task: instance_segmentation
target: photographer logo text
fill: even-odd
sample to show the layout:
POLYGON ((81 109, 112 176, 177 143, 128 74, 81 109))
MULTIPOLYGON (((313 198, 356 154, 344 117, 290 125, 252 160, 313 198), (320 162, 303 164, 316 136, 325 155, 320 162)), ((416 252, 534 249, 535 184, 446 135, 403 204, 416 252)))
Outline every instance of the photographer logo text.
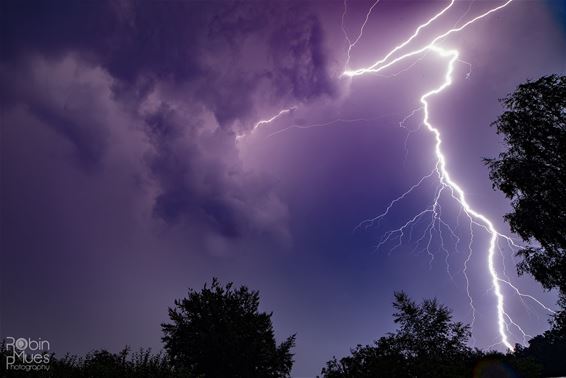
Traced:
POLYGON ((50 354, 50 344, 47 340, 27 338, 19 337, 21 338, 7 337, 5 346, 6 348, 6 369, 9 370, 32 371, 45 370, 49 370, 50 354))

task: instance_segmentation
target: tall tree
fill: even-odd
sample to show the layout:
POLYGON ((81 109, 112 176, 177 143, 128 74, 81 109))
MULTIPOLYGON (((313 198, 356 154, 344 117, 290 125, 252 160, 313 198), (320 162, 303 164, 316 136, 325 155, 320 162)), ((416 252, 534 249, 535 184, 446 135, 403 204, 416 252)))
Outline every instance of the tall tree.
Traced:
POLYGON ((550 75, 533 82, 529 81, 519 86, 516 91, 501 101, 507 110, 491 125, 497 126, 497 133, 503 135, 508 148, 495 159, 486 159, 493 185, 511 199, 513 211, 505 216, 513 232, 517 233, 527 242, 538 242, 538 246, 527 247, 518 252, 522 259, 518 266, 519 273, 529 273, 547 289, 559 289, 559 305, 561 309, 553 318, 551 329, 543 334, 532 339, 528 348, 519 348, 517 355, 532 357, 542 365, 544 375, 566 375, 566 365, 563 357, 566 352, 566 76, 550 75))
POLYGON ((424 301, 419 305, 414 302, 403 292, 395 293, 395 300, 393 305, 395 309, 394 318, 395 323, 399 324, 399 328, 396 332, 380 338, 372 345, 363 346, 359 345, 351 351, 351 356, 344 357, 339 361, 335 358, 327 363, 326 367, 321 371, 324 378, 406 377, 456 377, 465 376, 472 370, 469 366, 469 358, 471 351, 466 344, 471 334, 468 325, 453 321, 451 311, 446 307, 440 304, 434 299, 424 301))
POLYGON ((501 101, 507 110, 491 125, 496 126, 498 134, 503 134, 507 149, 496 159, 486 159, 494 187, 502 191, 511 201, 513 211, 504 216, 513 231, 518 234, 526 241, 536 241, 540 245, 523 249, 518 253, 524 258, 518 266, 519 273, 527 272, 531 274, 547 289, 558 288, 563 296, 566 295, 566 76, 550 75, 533 82, 529 81, 519 86, 516 91, 501 101))
POLYGON ((293 335, 277 346, 270 314, 258 311, 259 301, 259 293, 243 286, 235 290, 231 282, 225 286, 221 286, 216 278, 209 287, 205 284, 201 291, 189 290, 187 298, 175 301, 175 306, 169 309, 170 324, 162 324, 164 346, 176 371, 192 376, 210 378, 237 377, 247 378, 262 377, 288 377, 293 363, 291 349, 296 341, 293 335))

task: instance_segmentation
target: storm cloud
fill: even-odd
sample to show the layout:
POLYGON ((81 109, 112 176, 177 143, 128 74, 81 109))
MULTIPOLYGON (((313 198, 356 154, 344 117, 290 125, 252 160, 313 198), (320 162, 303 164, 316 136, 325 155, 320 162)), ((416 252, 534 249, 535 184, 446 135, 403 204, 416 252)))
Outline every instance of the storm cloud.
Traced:
MULTIPOLYGON (((137 177, 141 186, 153 194, 152 216, 170 225, 185 224, 202 231, 233 239, 265 233, 288 239, 286 206, 278 196, 272 179, 245 169, 241 164, 235 142, 235 134, 246 132, 262 114, 258 109, 284 107, 334 95, 323 32, 319 21, 307 5, 278 3, 261 6, 251 3, 174 2, 164 6, 157 2, 140 3, 134 7, 132 2, 69 2, 57 12, 46 2, 23 2, 4 3, 1 18, 7 43, 3 44, 0 71, 3 89, 2 102, 8 108, 21 107, 71 144, 77 167, 92 174, 116 163, 108 153, 109 146, 119 141, 114 136, 133 134, 139 146, 124 148, 138 150, 139 166, 123 174, 137 177)), ((26 143, 19 139, 10 143, 26 143)))

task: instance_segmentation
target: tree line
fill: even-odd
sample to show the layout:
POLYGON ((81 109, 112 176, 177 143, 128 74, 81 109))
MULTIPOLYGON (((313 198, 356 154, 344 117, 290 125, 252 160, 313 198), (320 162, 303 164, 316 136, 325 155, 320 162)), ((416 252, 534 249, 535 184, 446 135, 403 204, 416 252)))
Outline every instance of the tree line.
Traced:
MULTIPOLYGON (((557 290, 559 311, 550 319, 550 330, 529 340, 529 346, 517 345, 514 352, 503 353, 473 349, 467 345, 471 335, 470 326, 454 320, 450 309, 433 299, 416 302, 403 292, 395 292, 393 305, 396 330, 379 338, 371 345, 358 345, 352 348, 348 356, 330 359, 321 370, 320 376, 326 378, 413 377, 521 377, 566 376, 566 76, 551 75, 522 84, 502 101, 505 110, 493 124, 504 139, 507 149, 496 158, 485 159, 494 188, 503 192, 511 200, 512 211, 504 217, 514 232, 530 246, 518 252, 521 260, 517 267, 519 274, 531 274, 546 290, 557 290)), ((149 349, 132 351, 127 347, 117 353, 97 350, 82 356, 67 355, 60 357, 51 356, 49 370, 34 372, 3 370, 3 376, 64 377, 119 377, 264 378, 289 377, 292 369, 295 334, 277 344, 270 313, 259 312, 260 293, 243 286, 235 289, 231 283, 224 285, 215 279, 200 290, 190 289, 186 298, 176 300, 169 310, 169 322, 162 324, 164 352, 154 353, 149 349)), ((0 358, 3 365, 10 352, 4 342, 0 346, 0 358)))

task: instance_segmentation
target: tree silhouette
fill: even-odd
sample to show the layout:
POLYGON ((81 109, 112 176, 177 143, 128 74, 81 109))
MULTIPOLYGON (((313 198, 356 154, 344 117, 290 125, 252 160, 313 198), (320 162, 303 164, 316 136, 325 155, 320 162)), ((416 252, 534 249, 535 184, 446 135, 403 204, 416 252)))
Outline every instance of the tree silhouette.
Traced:
POLYGON ((507 109, 494 123, 498 133, 503 135, 508 148, 495 159, 485 159, 494 188, 501 190, 512 202, 513 212, 504 216, 512 230, 517 233, 527 242, 534 240, 541 246, 527 247, 517 253, 523 258, 518 267, 519 273, 529 273, 547 289, 559 289, 559 304, 561 311, 553 317, 551 330, 531 340, 529 348, 519 351, 523 355, 531 355, 543 365, 545 374, 566 375, 566 362, 563 357, 566 353, 566 76, 550 75, 533 82, 529 81, 519 86, 516 91, 501 101, 507 109))
POLYGON ((515 354, 519 359, 531 358, 542 366, 542 376, 549 377, 561 377, 566 376, 566 361, 564 357, 566 354, 566 343, 563 336, 559 335, 555 328, 553 328, 542 335, 538 335, 531 339, 527 348, 521 346, 517 346, 515 354))
POLYGON ((336 378, 415 377, 430 378, 467 377, 495 378, 518 377, 540 377, 540 367, 529 355, 503 354, 491 351, 485 352, 467 347, 467 343, 471 335, 469 326, 462 323, 453 321, 451 311, 434 299, 424 300, 419 306, 404 293, 395 293, 394 309, 394 322, 400 325, 397 331, 380 338, 373 345, 359 346, 351 350, 351 355, 338 360, 334 357, 321 371, 323 378, 336 378))
POLYGON ((232 282, 223 287, 214 278, 210 287, 205 284, 200 292, 190 289, 187 298, 175 301, 175 306, 169 309, 170 324, 162 324, 164 345, 173 366, 176 370, 193 376, 210 378, 233 377, 285 377, 289 375, 293 363, 291 350, 295 342, 295 335, 290 337, 278 346, 275 340, 270 314, 258 312, 259 300, 259 293, 243 286, 236 290, 232 289, 232 282))
POLYGON ((505 216, 513 231, 519 234, 525 241, 536 240, 541 246, 526 248, 519 252, 523 259, 519 266, 519 271, 531 273, 546 289, 557 288, 566 296, 566 88, 566 76, 551 75, 520 85, 517 90, 502 101, 507 110, 492 124, 497 127, 498 134, 502 134, 508 147, 497 159, 484 159, 490 170, 490 176, 494 187, 502 191, 512 202, 513 211, 505 216))
POLYGON ((403 292, 397 292, 393 306, 395 307, 394 322, 400 325, 396 332, 380 338, 371 346, 363 346, 359 345, 351 351, 352 355, 342 358, 339 362, 335 358, 327 363, 326 367, 322 371, 322 375, 327 378, 366 377, 436 377, 465 376, 468 369, 468 358, 471 352, 466 344, 471 334, 468 325, 452 321, 451 311, 446 307, 438 303, 435 299, 425 300, 419 306, 414 302, 403 292))

